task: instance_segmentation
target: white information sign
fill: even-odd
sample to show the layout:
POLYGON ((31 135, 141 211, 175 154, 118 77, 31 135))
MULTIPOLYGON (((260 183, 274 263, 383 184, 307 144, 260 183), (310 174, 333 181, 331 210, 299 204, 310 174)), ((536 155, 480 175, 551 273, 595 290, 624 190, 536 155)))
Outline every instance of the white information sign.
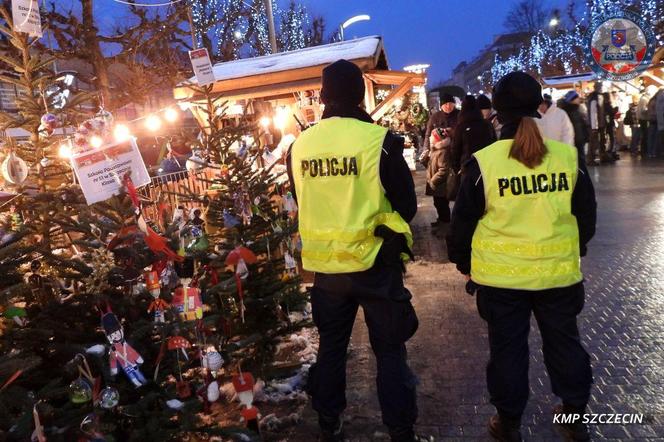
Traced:
POLYGON ((14 30, 27 33, 31 36, 36 37, 42 37, 42 29, 40 15, 39 4, 38 0, 12 0, 12 17, 14 28, 14 30))
POLYGON ((215 82, 215 78, 212 66, 207 49, 204 48, 188 51, 197 82, 201 86, 207 85, 215 82))
POLYGON ((72 157, 71 162, 83 192, 88 205, 105 200, 120 193, 123 186, 123 179, 127 172, 131 172, 131 179, 136 188, 149 184, 151 180, 137 145, 134 138, 125 141, 108 145, 101 148, 76 154, 72 157))

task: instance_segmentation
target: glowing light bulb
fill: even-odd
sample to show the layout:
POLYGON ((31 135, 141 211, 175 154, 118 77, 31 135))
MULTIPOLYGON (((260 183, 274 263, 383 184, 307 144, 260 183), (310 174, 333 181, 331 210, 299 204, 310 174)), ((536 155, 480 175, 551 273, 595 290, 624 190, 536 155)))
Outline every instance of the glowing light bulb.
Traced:
POLYGON ((266 129, 268 128, 271 123, 271 122, 270 118, 266 117, 262 117, 260 120, 260 124, 266 129))
POLYGON ((161 119, 154 115, 150 115, 150 116, 146 118, 145 123, 146 128, 151 131, 158 131, 162 124, 161 119))
POLYGON ((58 156, 63 159, 70 159, 72 156, 72 149, 70 144, 69 143, 65 143, 61 145, 60 146, 58 152, 58 156))
POLYGON ((234 37, 238 40, 240 40, 242 37, 242 32, 238 30, 237 29, 234 33, 234 37))
POLYGON ((103 140, 101 137, 97 136, 92 136, 89 141, 91 146, 94 148, 100 148, 103 144, 103 140))
POLYGON ((116 141, 119 142, 124 141, 130 138, 131 134, 129 129, 126 125, 122 124, 117 124, 115 127, 114 132, 114 136, 116 141))
POLYGON ((175 122, 178 118, 178 112, 173 108, 167 108, 164 113, 164 118, 169 122, 175 122))
POLYGON ((279 130, 283 131, 287 124, 288 116, 289 116, 287 107, 283 106, 277 107, 276 113, 274 117, 274 124, 279 130))

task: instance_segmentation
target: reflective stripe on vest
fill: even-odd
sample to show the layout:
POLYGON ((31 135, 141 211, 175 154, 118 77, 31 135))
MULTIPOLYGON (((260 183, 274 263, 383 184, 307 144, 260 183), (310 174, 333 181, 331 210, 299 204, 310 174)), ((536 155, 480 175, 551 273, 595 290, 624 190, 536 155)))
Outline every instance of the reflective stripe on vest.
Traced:
POLYGON ((304 269, 323 273, 342 273, 362 271, 372 267, 383 240, 373 235, 377 225, 385 225, 396 232, 406 234, 409 246, 413 244, 409 226, 392 208, 386 197, 380 181, 379 166, 382 147, 387 130, 379 126, 347 118, 329 118, 302 133, 292 147, 291 162, 299 208, 299 230, 302 240, 302 256, 304 269))
POLYGON ((581 281, 578 228, 576 219, 571 212, 571 199, 577 176, 577 152, 575 148, 562 143, 546 139, 545 143, 548 150, 542 164, 532 169, 509 157, 509 153, 513 140, 501 140, 474 154, 480 167, 485 192, 486 210, 475 231, 472 243, 471 274, 473 280, 479 284, 493 287, 532 290, 541 290, 558 287, 566 287, 581 281))

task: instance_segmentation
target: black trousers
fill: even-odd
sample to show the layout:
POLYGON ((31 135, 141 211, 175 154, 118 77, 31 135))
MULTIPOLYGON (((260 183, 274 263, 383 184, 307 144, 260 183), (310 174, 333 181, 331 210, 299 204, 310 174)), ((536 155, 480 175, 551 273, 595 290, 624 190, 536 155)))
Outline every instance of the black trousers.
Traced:
POLYGON ((320 334, 320 342, 317 361, 310 370, 307 391, 312 397, 312 407, 321 415, 334 417, 340 415, 346 407, 346 363, 347 349, 358 308, 362 307, 369 333, 370 343, 376 358, 378 395, 384 424, 389 428, 394 440, 396 434, 412 434, 412 428, 417 418, 416 393, 416 378, 408 367, 405 343, 415 332, 418 324, 415 312, 410 301, 411 295, 403 285, 401 270, 397 268, 375 267, 365 272, 342 274, 316 274, 311 294, 313 318, 320 334))
POLYGON ((441 197, 433 196, 433 203, 438 215, 438 220, 446 222, 450 221, 451 214, 449 205, 449 201, 445 197, 441 197))
POLYGON ((544 360, 554 394, 561 398, 564 404, 575 409, 584 409, 589 399, 592 380, 592 374, 589 355, 581 344, 576 318, 584 306, 584 285, 580 283, 569 287, 532 292, 528 291, 481 287, 477 296, 477 305, 480 315, 488 324, 490 351, 490 359, 486 370, 488 388, 491 402, 500 414, 511 419, 520 419, 526 406, 529 394, 528 374, 529 362, 528 338, 531 314, 534 313, 542 337, 544 360))

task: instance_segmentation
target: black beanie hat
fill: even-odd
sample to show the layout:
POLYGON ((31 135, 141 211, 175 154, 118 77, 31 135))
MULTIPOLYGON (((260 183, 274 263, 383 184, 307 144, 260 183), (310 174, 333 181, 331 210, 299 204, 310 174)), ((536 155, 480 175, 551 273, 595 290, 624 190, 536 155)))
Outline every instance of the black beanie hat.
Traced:
POLYGON ((541 86, 536 79, 524 72, 512 72, 502 77, 494 87, 493 92, 493 106, 499 114, 505 117, 527 117, 542 118, 537 111, 538 106, 543 102, 541 86))
POLYGON ((492 107, 491 101, 486 95, 482 94, 480 94, 477 98, 477 103, 480 110, 485 109, 491 109, 492 107))
POLYGON ((323 69, 322 78, 321 100, 325 104, 337 104, 357 106, 363 101, 365 94, 365 86, 362 72, 358 66, 351 62, 342 59, 335 62, 323 69))
POLYGON ((454 96, 448 93, 443 93, 440 98, 440 104, 442 105, 448 103, 456 103, 454 96))

